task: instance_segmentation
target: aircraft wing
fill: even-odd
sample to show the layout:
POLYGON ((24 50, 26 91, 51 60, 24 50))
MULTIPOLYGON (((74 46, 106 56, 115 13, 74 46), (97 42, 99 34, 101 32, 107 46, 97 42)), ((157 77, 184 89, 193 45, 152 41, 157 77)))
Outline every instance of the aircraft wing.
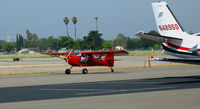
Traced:
MULTIPOLYGON (((83 55, 101 55, 102 56, 108 54, 110 54, 119 55, 117 56, 122 55, 126 55, 129 53, 127 51, 123 50, 110 50, 108 51, 94 51, 84 52, 80 52, 82 56, 83 55)), ((40 53, 43 54, 53 56, 59 57, 62 56, 66 56, 70 53, 69 52, 65 52, 63 53, 40 53)), ((72 55, 76 53, 72 52, 71 52, 72 55)))
POLYGON ((149 60, 156 61, 160 61, 173 62, 179 63, 192 64, 200 65, 200 58, 153 58, 149 60))
POLYGON ((123 50, 110 50, 108 51, 99 51, 85 52, 81 52, 82 55, 101 55, 101 56, 109 54, 113 54, 118 56, 122 55, 126 55, 129 53, 127 51, 123 50))
MULTIPOLYGON (((64 52, 62 53, 40 53, 43 54, 53 56, 57 57, 62 56, 67 56, 69 53, 70 52, 64 52)), ((70 54, 74 54, 74 52, 73 52, 70 54)))
POLYGON ((136 32, 136 36, 137 36, 147 39, 159 42, 162 42, 166 40, 173 39, 178 40, 182 40, 182 38, 180 38, 172 36, 166 36, 158 35, 154 35, 147 33, 142 32, 138 32, 137 34, 136 32))

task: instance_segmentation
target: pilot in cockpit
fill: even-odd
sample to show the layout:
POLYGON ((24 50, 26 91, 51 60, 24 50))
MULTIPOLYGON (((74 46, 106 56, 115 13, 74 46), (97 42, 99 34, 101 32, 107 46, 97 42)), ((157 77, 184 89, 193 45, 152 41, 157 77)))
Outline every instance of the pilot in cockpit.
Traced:
POLYGON ((91 60, 91 56, 86 55, 88 56, 83 56, 81 57, 81 61, 79 62, 83 63, 87 63, 90 58, 91 60))

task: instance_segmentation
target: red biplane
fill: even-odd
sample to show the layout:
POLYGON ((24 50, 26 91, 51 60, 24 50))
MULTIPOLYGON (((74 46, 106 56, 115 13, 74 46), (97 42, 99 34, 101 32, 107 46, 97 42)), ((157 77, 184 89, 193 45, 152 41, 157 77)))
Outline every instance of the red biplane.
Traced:
MULTIPOLYGON (((61 53, 40 53, 43 54, 54 56, 56 56, 61 58, 65 60, 71 67, 70 69, 66 69, 65 72, 66 74, 70 74, 73 67, 81 67, 98 66, 106 66, 111 68, 111 72, 115 72, 114 71, 112 67, 114 66, 114 56, 117 55, 127 55, 128 53, 127 51, 121 50, 115 50, 103 51, 99 51, 83 52, 77 53, 70 51, 71 52, 61 53)), ((85 67, 82 71, 83 74, 87 74, 88 72, 88 71, 85 67)))

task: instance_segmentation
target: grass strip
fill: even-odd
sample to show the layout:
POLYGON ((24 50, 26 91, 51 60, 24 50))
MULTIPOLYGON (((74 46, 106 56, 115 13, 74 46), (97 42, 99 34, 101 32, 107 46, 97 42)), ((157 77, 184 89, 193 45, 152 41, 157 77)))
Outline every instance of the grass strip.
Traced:
MULTIPOLYGON (((5 54, 1 55, 3 54, 0 55, 0 59, 5 59, 20 58, 48 58, 52 57, 48 55, 44 55, 39 53, 34 53, 36 54, 5 54)), ((151 50, 144 51, 140 50, 142 51, 138 50, 135 50, 137 51, 127 51, 129 52, 129 56, 166 56, 166 54, 162 53, 162 50, 158 50, 150 51, 151 50)))
POLYGON ((145 51, 141 51, 138 50, 134 51, 127 51, 129 52, 129 56, 168 56, 161 51, 163 50, 157 50, 151 51, 149 50, 145 51))
POLYGON ((35 54, 5 54, 1 55, 3 54, 0 55, 0 59, 6 59, 19 58, 50 58, 50 56, 49 55, 45 55, 37 53, 35 54))
MULTIPOLYGON (((57 68, 59 69, 47 69, 35 70, 31 70, 15 71, 2 71, 0 72, 0 76, 5 75, 12 75, 27 74, 41 74, 56 73, 62 73, 64 74, 65 69, 61 69, 57 68)), ((182 66, 186 66, 189 64, 173 63, 160 63, 158 64, 151 64, 152 68, 163 67, 169 67, 182 66)), ((141 65, 137 65, 121 66, 115 66, 114 68, 115 70, 128 69, 135 69, 144 68, 144 65, 140 64, 141 65)), ((90 71, 101 71, 108 70, 106 71, 110 72, 110 69, 107 67, 88 67, 86 68, 90 71)), ((72 69, 72 73, 75 72, 80 72, 81 74, 82 68, 80 67, 75 67, 72 69)), ((146 65, 146 69, 149 69, 148 66, 149 65, 146 65)))

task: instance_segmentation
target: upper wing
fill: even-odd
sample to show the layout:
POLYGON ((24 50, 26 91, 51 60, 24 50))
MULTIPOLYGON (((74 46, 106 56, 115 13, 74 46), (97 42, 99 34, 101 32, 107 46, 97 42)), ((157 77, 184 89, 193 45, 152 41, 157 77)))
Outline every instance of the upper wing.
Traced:
POLYGON ((123 50, 111 50, 107 51, 99 51, 85 52, 81 52, 82 55, 105 55, 110 54, 119 55, 117 56, 122 55, 126 55, 129 53, 127 51, 123 50))
MULTIPOLYGON (((110 50, 108 51, 95 51, 85 52, 81 52, 81 55, 101 55, 102 56, 107 54, 122 55, 126 55, 129 53, 127 51, 123 50, 110 50)), ((43 54, 53 56, 59 57, 62 56, 66 56, 70 53, 68 52, 64 52, 66 53, 40 53, 43 54)), ((72 55, 76 53, 72 52, 71 55, 72 53, 72 55)))
MULTIPOLYGON (((40 53, 43 54, 53 56, 59 57, 62 56, 67 56, 69 53, 70 52, 65 52, 63 53, 40 53)), ((74 52, 73 52, 70 54, 74 54, 74 52)))
POLYGON ((138 32, 137 34, 136 32, 136 36, 137 36, 148 39, 159 42, 164 42, 162 41, 173 39, 177 40, 181 40, 183 39, 178 37, 172 36, 168 36, 154 35, 142 32, 138 32))
POLYGON ((158 61, 162 61, 173 62, 182 63, 191 64, 195 64, 200 65, 200 58, 153 58, 149 60, 158 61))

